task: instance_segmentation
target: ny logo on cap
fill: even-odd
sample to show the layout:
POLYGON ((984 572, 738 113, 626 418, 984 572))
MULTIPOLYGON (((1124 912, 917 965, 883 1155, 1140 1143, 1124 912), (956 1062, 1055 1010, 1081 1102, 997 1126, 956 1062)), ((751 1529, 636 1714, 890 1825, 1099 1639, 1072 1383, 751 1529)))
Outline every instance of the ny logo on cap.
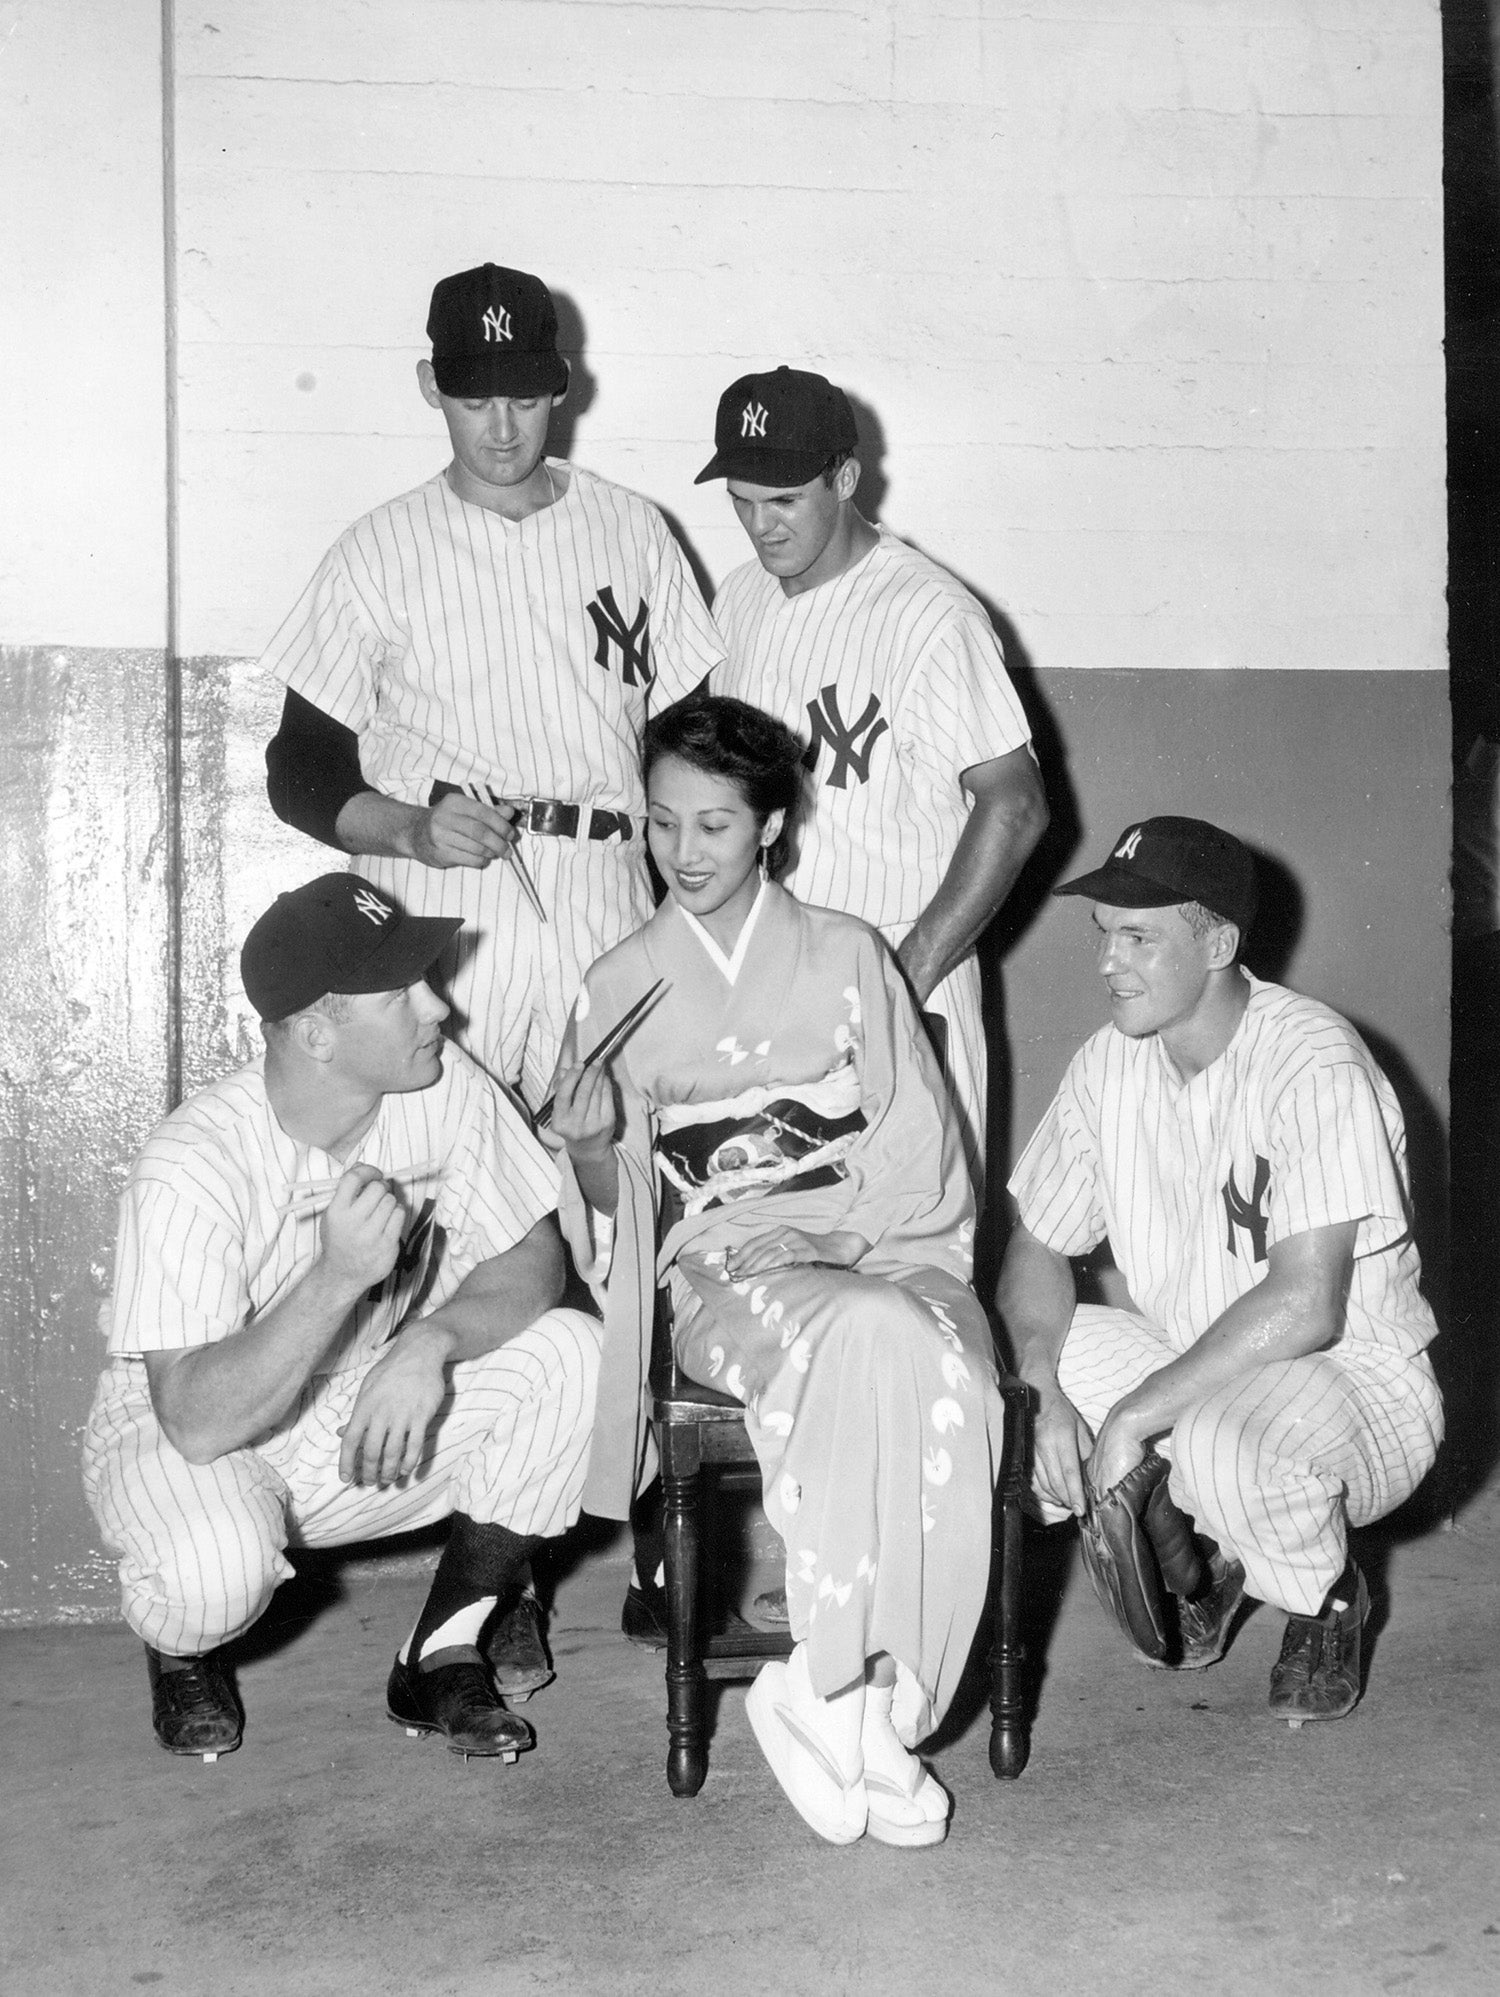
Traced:
POLYGON ((378 896, 368 889, 359 889, 354 896, 354 904, 361 914, 377 926, 382 926, 393 912, 391 906, 380 900, 378 896))
POLYGON ((512 337, 511 316, 505 308, 492 306, 485 311, 482 323, 486 342, 493 340, 497 342, 509 341, 512 337))
POLYGON ((742 412, 742 423, 741 434, 742 438, 761 438, 765 437, 768 412, 763 405, 753 402, 746 404, 742 412))
POLYGON ((1112 856, 1117 859, 1128 860, 1134 859, 1142 837, 1142 829, 1138 827, 1130 832, 1112 856))

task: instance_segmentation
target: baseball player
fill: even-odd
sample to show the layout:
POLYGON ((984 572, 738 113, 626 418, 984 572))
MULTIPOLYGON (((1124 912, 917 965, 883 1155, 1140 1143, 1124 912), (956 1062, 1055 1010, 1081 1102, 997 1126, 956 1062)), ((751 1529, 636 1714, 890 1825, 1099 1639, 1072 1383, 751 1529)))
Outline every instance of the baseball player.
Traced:
POLYGON ((1022 1375, 1038 1393, 1034 1484, 1047 1519, 1082 1513, 1138 1468, 1152 1443, 1170 1462, 1169 1496, 1192 1521, 1207 1563, 1202 1588, 1180 1603, 1180 1666, 1208 1666, 1222 1654, 1246 1594, 1287 1611, 1286 1637, 1271 1677, 1270 1710, 1293 1724, 1343 1717, 1359 1699, 1368 1588, 1348 1550, 1347 1529, 1374 1521, 1407 1499, 1432 1462, 1443 1430, 1440 1397, 1425 1349, 1435 1332, 1412 1240, 1402 1115, 1389 1085, 1352 1027, 1325 1006, 1248 974, 1238 956, 1256 909, 1253 860, 1236 838, 1193 818, 1155 817, 1128 827, 1104 865, 1056 890, 1090 898, 1112 1021, 1076 1054, 1011 1180, 1020 1219, 1005 1256, 998 1298, 1022 1375), (1133 1304, 1130 1310, 1077 1305, 1070 1260, 1107 1238, 1133 1304))
POLYGON ((283 819, 361 859, 362 871, 412 913, 461 917, 465 945, 443 963, 459 1041, 492 1073, 538 1105, 552 1074, 569 1009, 588 966, 650 915, 637 744, 649 701, 662 706, 692 691, 723 655, 712 621, 661 514, 635 493, 544 454, 550 410, 569 385, 551 295, 536 276, 488 264, 444 279, 434 289, 427 326, 433 355, 417 365, 420 392, 446 422, 454 458, 442 473, 356 522, 331 548, 260 662, 288 687, 281 726, 268 751, 269 797, 283 819))
POLYGON ((713 689, 768 709, 800 732, 807 745, 810 798, 796 862, 784 882, 801 900, 853 913, 880 929, 893 944, 918 1004, 944 1023, 936 1035, 964 1128, 971 1172, 981 1186, 986 1122, 987 1056, 975 946, 1046 826, 1048 814, 1027 727, 990 622, 971 594, 932 561, 865 519, 854 504, 860 474, 853 414, 845 394, 819 375, 781 367, 734 381, 718 402, 714 455, 696 482, 722 477, 758 559, 732 572, 715 596, 714 615, 730 656, 713 674, 713 689))
POLYGON ((439 1031, 447 1011, 424 977, 458 927, 456 918, 413 918, 356 874, 329 874, 279 899, 251 930, 241 958, 245 989, 264 1020, 265 1056, 206 1088, 165 1119, 135 1163, 123 1198, 105 1366, 87 1427, 84 1482, 109 1548, 119 1556, 125 1618, 146 1643, 156 1737, 172 1753, 213 1756, 238 1746, 242 1723, 220 1648, 255 1623, 290 1569, 286 1547, 337 1544, 452 1521, 428 1599, 389 1674, 388 1713, 412 1732, 442 1734, 455 1752, 510 1758, 534 1744, 530 1727, 505 1707, 480 1656, 486 1626, 539 1540, 562 1533, 577 1517, 587 1464, 599 1351, 599 1324, 555 1305, 562 1281, 555 1169, 503 1092, 439 1031))

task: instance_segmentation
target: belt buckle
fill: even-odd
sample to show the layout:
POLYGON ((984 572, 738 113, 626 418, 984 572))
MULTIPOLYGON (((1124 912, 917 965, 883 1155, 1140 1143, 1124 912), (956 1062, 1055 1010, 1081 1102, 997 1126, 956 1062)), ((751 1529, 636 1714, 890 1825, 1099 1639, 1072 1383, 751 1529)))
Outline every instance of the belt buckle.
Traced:
POLYGON ((528 802, 527 817, 527 829, 540 835, 571 837, 576 836, 578 825, 578 807, 555 799, 533 799, 528 802))

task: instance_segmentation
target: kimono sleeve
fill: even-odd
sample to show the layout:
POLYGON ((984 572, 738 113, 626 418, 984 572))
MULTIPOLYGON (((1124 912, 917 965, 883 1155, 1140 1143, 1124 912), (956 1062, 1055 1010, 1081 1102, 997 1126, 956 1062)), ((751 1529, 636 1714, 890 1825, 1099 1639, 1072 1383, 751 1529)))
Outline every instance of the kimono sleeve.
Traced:
POLYGON ((347 536, 331 548, 259 660, 259 669, 277 678, 325 714, 358 734, 367 728, 375 716, 380 670, 390 647, 381 626, 379 594, 361 563, 353 559, 347 536))
POLYGON ((1087 1253, 1103 1239, 1107 1230, 1103 1203, 1096 1117, 1092 1113, 1083 1052, 1073 1058, 1053 1099, 1024 1150, 1009 1183, 1023 1224, 1038 1241, 1058 1254, 1070 1257, 1087 1253))
POLYGON ((1354 1059, 1311 1060, 1280 1094, 1267 1126, 1271 1150, 1267 1240, 1272 1243, 1319 1228, 1357 1221, 1355 1256, 1377 1253, 1411 1231, 1402 1162, 1396 1147, 1405 1141, 1398 1112, 1392 1111, 1396 1143, 1386 1123, 1373 1077, 1354 1059))
POLYGON ((726 657, 721 637, 678 545, 663 521, 657 520, 658 538, 650 623, 653 676, 650 698, 653 713, 691 694, 726 657))
POLYGON ((165 1179, 134 1177, 122 1196, 113 1288, 104 1323, 111 1355, 189 1348, 218 1342, 240 1328, 249 1314, 248 1283, 242 1240, 222 1215, 199 1203, 165 1179))
POLYGON ((855 967, 858 985, 845 998, 856 1000, 862 1104, 867 1127, 848 1155, 850 1201, 842 1223, 903 1260, 903 1251, 946 1235, 967 1254, 972 1245, 973 1199, 957 1123, 949 1107, 941 1072, 896 964, 881 941, 861 926, 855 967))

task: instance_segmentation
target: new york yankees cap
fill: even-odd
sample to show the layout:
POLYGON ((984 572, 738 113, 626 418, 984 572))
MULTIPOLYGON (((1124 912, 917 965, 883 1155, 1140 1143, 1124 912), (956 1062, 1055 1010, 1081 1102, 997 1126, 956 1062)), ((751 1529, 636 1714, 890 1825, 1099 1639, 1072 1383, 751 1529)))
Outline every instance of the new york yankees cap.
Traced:
POLYGON ((1244 934, 1253 924, 1257 903, 1255 867, 1251 853, 1237 838, 1204 821, 1165 815, 1134 823, 1125 829, 1102 867, 1056 887, 1056 895, 1081 895, 1112 907, 1139 908, 1168 906, 1193 901, 1236 924, 1244 934))
POLYGON ((479 267, 444 278, 433 289, 426 331, 433 345, 432 365, 438 389, 445 395, 465 397, 563 395, 569 383, 568 366, 557 350, 558 322, 552 296, 539 277, 488 262, 479 267))
POLYGON ((820 375, 780 365, 775 371, 742 375, 720 397, 715 426, 715 455, 693 482, 697 484, 722 476, 770 486, 803 485, 815 477, 833 457, 857 447, 857 433, 852 409, 844 392, 820 375))
POLYGON ((309 1006, 329 993, 354 994, 403 989, 422 978, 463 923, 459 917, 414 917, 356 873, 329 873, 279 897, 251 928, 241 952, 241 976, 246 993, 262 1020, 282 1019, 309 1006))

